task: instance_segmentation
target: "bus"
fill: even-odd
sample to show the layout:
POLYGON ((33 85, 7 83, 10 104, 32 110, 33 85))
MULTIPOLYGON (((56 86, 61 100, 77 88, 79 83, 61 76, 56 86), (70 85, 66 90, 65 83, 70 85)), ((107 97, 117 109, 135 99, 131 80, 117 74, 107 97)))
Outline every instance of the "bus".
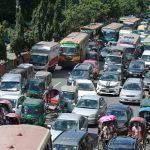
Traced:
POLYGON ((125 17, 127 18, 123 20, 123 28, 120 30, 119 35, 120 36, 124 35, 124 34, 128 35, 126 34, 132 33, 132 31, 136 30, 137 27, 140 23, 140 18, 137 18, 133 16, 129 17, 125 17))
POLYGON ((27 125, 21 124, 23 125, 6 125, 0 126, 0 135, 1 133, 0 148, 2 150, 10 149, 19 150, 52 150, 52 144, 51 135, 49 129, 47 129, 43 127, 31 125, 27 125))
POLYGON ((107 25, 102 28, 102 32, 104 39, 105 42, 116 41, 117 41, 119 36, 119 32, 123 26, 124 25, 120 23, 116 23, 114 22, 112 23, 107 25))
POLYGON ((93 39, 99 39, 101 35, 101 28, 103 27, 103 23, 91 23, 85 26, 80 27, 80 32, 88 33, 90 37, 91 41, 93 39))
POLYGON ((89 39, 89 35, 86 33, 78 32, 74 32, 70 34, 62 40, 60 42, 60 47, 59 62, 58 64, 63 67, 69 67, 67 66, 73 67, 78 63, 82 62, 84 59, 85 61, 86 51, 88 48, 89 39))

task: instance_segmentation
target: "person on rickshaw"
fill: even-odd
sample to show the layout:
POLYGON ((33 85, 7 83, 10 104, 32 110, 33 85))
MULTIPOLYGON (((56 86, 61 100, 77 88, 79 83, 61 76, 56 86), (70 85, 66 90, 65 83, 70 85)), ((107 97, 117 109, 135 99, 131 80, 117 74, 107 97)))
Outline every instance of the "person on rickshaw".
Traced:
POLYGON ((131 137, 134 138, 136 138, 140 143, 142 140, 142 129, 139 124, 139 122, 135 122, 134 125, 131 130, 131 137))
POLYGON ((115 136, 117 136, 117 132, 116 128, 114 124, 114 121, 111 121, 109 125, 110 129, 110 133, 112 137, 115 136))

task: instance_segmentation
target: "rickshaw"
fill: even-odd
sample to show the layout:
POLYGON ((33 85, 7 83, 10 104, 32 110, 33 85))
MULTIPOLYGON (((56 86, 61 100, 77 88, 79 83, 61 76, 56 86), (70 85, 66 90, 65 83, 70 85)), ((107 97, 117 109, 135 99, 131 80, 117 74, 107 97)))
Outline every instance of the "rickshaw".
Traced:
POLYGON ((5 124, 8 125, 15 125, 20 124, 21 119, 20 116, 15 113, 9 113, 5 115, 5 124))
POLYGON ((117 118, 113 115, 109 115, 101 117, 98 119, 99 124, 98 131, 98 138, 99 136, 98 141, 98 150, 105 150, 106 147, 109 140, 113 137, 117 135, 116 132, 117 134, 116 130, 117 126, 117 118), (107 138, 104 136, 102 131, 105 127, 106 126, 109 128, 110 136, 107 137, 107 138))
POLYGON ((56 89, 50 89, 52 90, 47 90, 44 94, 45 108, 46 113, 54 113, 58 114, 58 113, 60 109, 59 104, 60 106, 60 100, 59 91, 56 89))
POLYGON ((139 136, 137 140, 139 141, 137 142, 140 142, 142 149, 145 149, 146 145, 147 137, 147 132, 148 128, 147 130, 147 124, 144 118, 140 117, 134 117, 130 120, 129 127, 128 135, 133 138, 136 138, 134 137, 133 136, 133 130, 132 130, 136 122, 137 124, 138 122, 140 129, 141 127, 141 130, 139 136))

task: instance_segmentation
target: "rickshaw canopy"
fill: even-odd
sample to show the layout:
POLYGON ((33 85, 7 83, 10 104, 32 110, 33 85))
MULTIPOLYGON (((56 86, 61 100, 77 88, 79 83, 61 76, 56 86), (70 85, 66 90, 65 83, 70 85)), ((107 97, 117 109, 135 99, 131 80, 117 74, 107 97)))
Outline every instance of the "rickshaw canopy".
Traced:
POLYGON ((1 99, 0 104, 6 105, 10 108, 8 109, 12 109, 12 105, 10 101, 6 100, 2 100, 1 99))
POLYGON ((132 122, 137 122, 144 123, 145 121, 145 119, 141 117, 134 117, 129 121, 132 122))
POLYGON ((150 107, 143 107, 139 109, 139 113, 144 112, 150 112, 150 107))
POLYGON ((9 113, 4 116, 11 118, 16 118, 19 122, 21 118, 21 117, 15 113, 9 113))
POLYGON ((116 116, 112 115, 106 115, 108 116, 104 116, 99 119, 98 122, 103 123, 103 122, 107 122, 117 120, 116 116))

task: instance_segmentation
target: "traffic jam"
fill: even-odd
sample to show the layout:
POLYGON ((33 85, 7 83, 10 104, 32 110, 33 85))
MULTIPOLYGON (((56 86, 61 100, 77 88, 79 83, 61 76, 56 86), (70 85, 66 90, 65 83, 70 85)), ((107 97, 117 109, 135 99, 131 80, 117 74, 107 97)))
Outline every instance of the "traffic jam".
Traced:
MULTIPOLYGON (((0 125, 1 123, 0 133, 3 134, 2 130, 13 130, 14 134, 19 132, 18 138, 23 138, 26 127, 27 132, 35 132, 43 130, 46 138, 38 139, 42 142, 41 150, 106 150, 149 150, 150 132, 150 42, 150 18, 143 16, 140 18, 133 16, 120 17, 119 22, 112 22, 108 24, 100 23, 91 23, 88 25, 80 27, 80 32, 73 32, 68 35, 59 42, 49 41, 41 41, 32 46, 30 53, 30 63, 21 63, 15 68, 6 73, 1 77, 0 88, 0 125), (53 82, 58 79, 55 75, 56 70, 60 77, 65 78, 66 83, 61 86, 58 84, 54 86, 53 82), (117 103, 108 103, 106 99, 115 99, 118 98, 117 103), (96 129, 95 139, 91 134, 92 128, 96 129), (69 70, 68 75, 64 77, 63 70, 69 70), (132 107, 138 107, 135 113, 132 107), (58 66, 62 70, 57 70, 58 66)), ((4 137, 13 140, 15 137, 6 132, 4 137)), ((10 142, 9 148, 12 149, 18 146, 10 142)), ((35 149, 27 147, 26 150, 35 149)), ((2 141, 2 145, 5 145, 2 141)))

